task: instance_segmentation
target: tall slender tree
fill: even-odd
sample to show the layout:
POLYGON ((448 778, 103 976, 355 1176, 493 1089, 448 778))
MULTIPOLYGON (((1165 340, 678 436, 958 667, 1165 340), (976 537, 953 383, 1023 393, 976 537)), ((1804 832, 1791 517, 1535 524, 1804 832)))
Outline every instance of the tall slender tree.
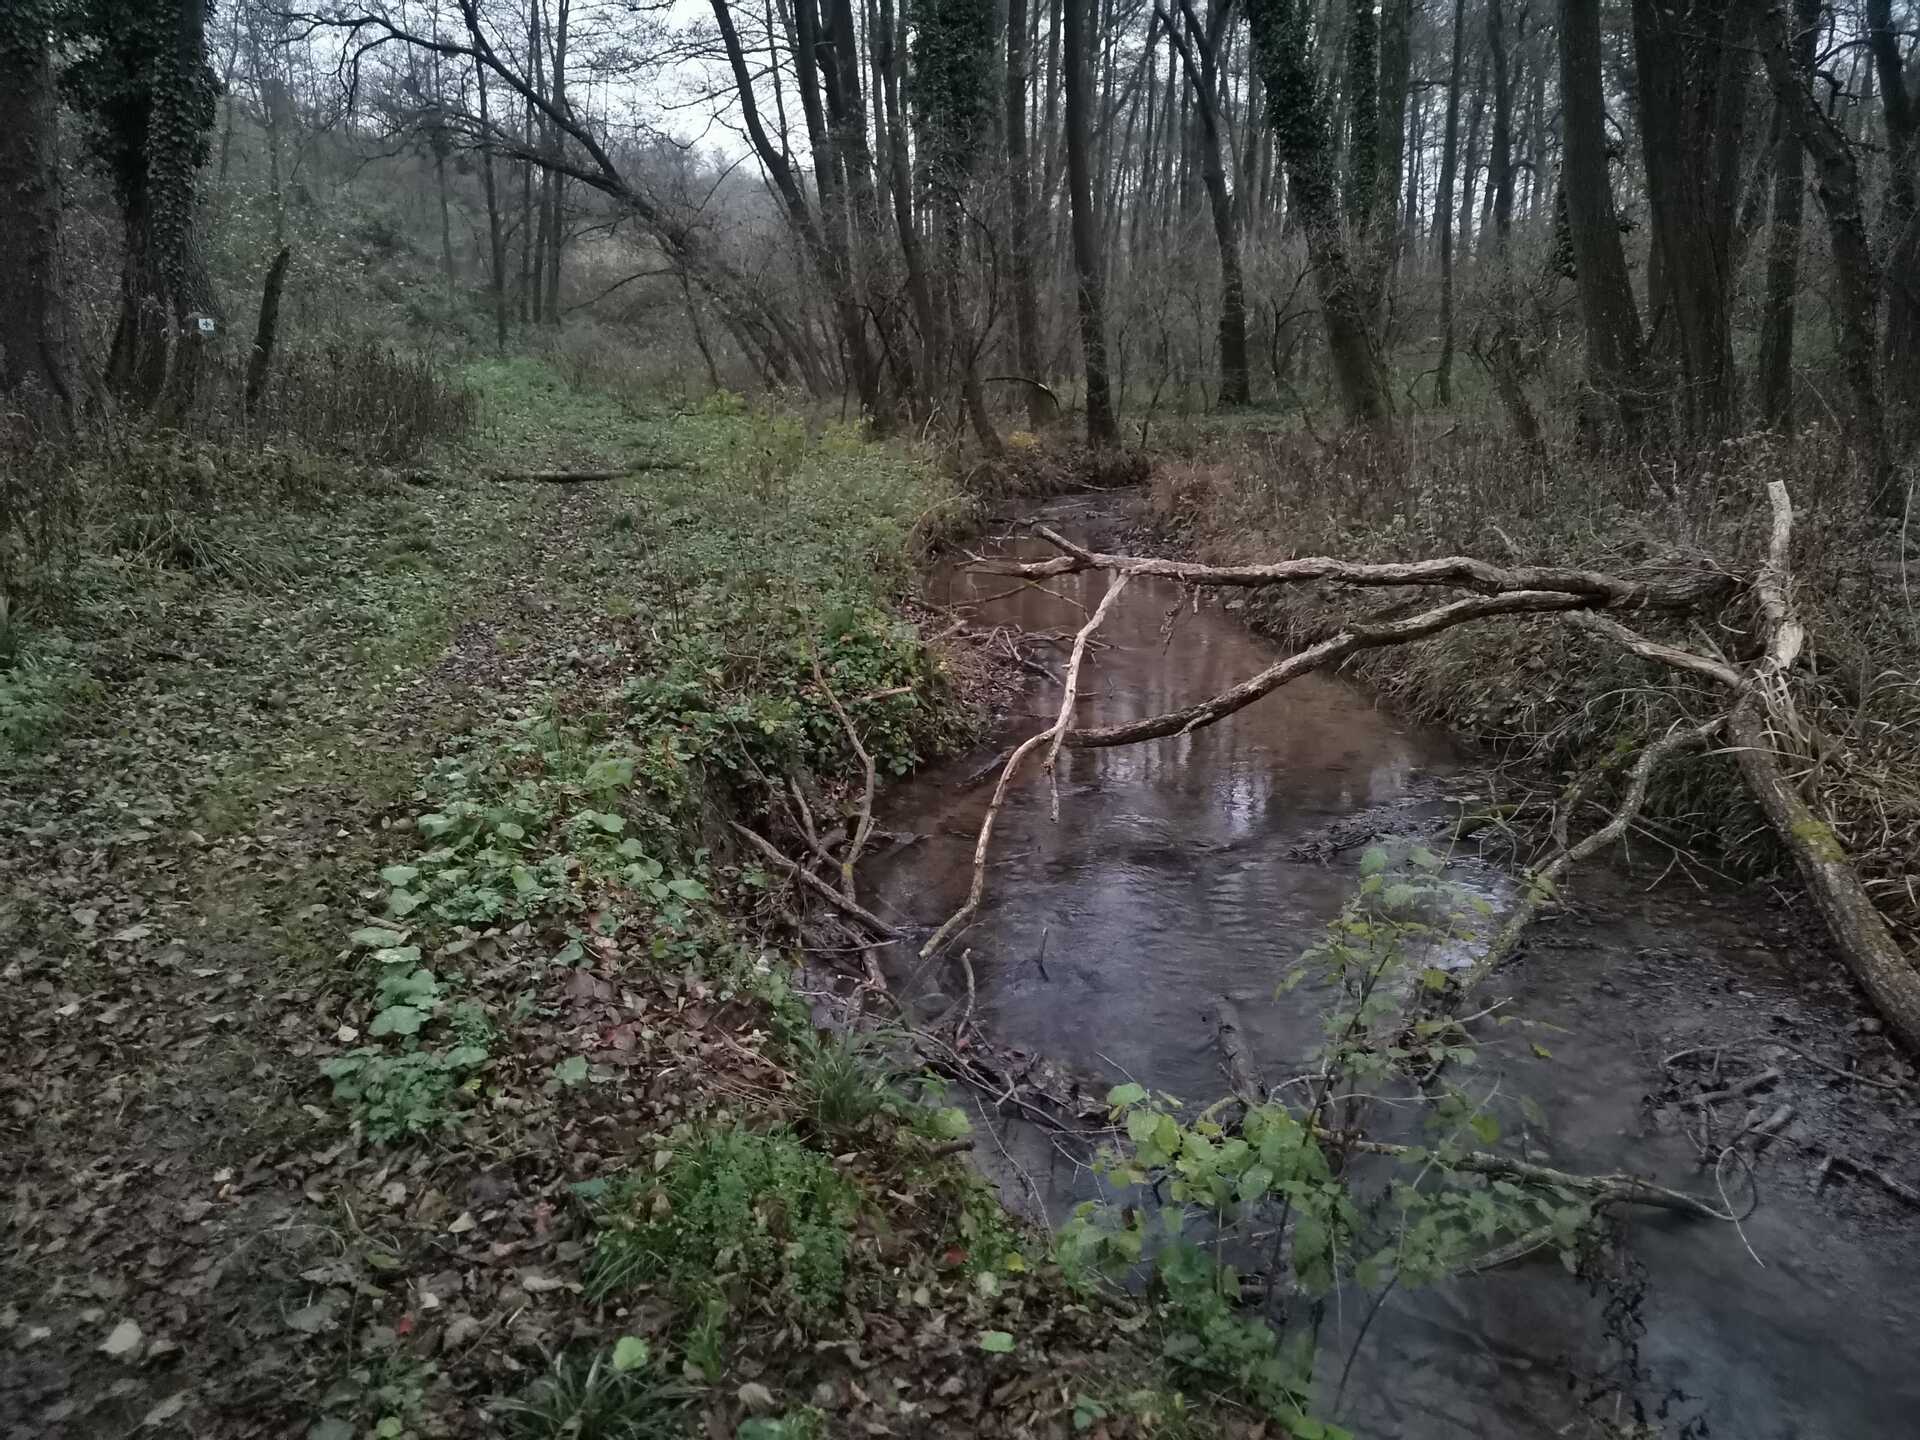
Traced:
POLYGON ((1072 247, 1083 358, 1088 441, 1099 448, 1117 446, 1119 437, 1110 389, 1106 329, 1104 279, 1098 241, 1100 231, 1093 204, 1091 149, 1094 116, 1088 69, 1093 56, 1086 21, 1086 10, 1095 0, 1057 0, 1063 15, 1062 55, 1065 77, 1065 144, 1072 247))
POLYGON ((25 0, 0 12, 0 195, 7 199, 0 209, 0 434, 5 435, 10 417, 20 417, 36 434, 63 434, 73 424, 76 387, 67 296, 61 266, 61 200, 56 145, 57 106, 52 51, 55 16, 48 0, 25 0))

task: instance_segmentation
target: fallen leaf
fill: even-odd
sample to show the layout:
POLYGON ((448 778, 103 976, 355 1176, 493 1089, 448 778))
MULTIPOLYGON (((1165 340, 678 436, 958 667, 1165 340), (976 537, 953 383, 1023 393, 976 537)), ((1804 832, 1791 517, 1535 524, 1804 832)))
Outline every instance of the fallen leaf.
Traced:
POLYGON ((140 1424, 143 1428, 162 1424, 174 1418, 185 1408, 190 1394, 188 1390, 182 1389, 151 1407, 140 1424))
POLYGON ((142 1332, 137 1323, 129 1319, 121 1321, 98 1348, 101 1353, 117 1358, 136 1354, 142 1342, 142 1332))
POLYGON ((145 924, 135 924, 115 932, 109 939, 118 942, 130 942, 149 937, 152 933, 152 928, 145 924))

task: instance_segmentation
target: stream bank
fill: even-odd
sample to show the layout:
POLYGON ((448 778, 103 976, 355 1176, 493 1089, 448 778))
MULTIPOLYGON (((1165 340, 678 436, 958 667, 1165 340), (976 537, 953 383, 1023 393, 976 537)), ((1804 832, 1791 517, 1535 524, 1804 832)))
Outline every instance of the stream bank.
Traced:
MULTIPOLYGON (((1688 886, 1640 870, 1595 868, 1575 876, 1568 906, 1533 930, 1522 960, 1493 985, 1524 1016, 1559 1032, 1545 1051, 1490 1049, 1480 1067, 1511 1152, 1575 1172, 1626 1170, 1709 1195, 1716 1184, 1701 1148, 1788 1111, 1753 1160, 1761 1206, 1740 1228, 1633 1215, 1621 1219, 1609 1268, 1574 1281, 1548 1256, 1395 1300, 1367 1334, 1342 1395, 1321 1413, 1366 1435, 1415 1437, 1611 1433, 1793 1437, 1900 1434, 1920 1397, 1902 1339, 1920 1325, 1920 1215, 1877 1179, 1920 1188, 1910 1160, 1914 1077, 1800 917, 1795 896, 1710 879, 1688 886), (1701 1106, 1699 1094, 1777 1070, 1742 1096, 1701 1106)), ((1437 732, 1400 722, 1351 685, 1313 676, 1207 730, 1130 748, 1063 754, 1057 824, 1037 776, 1014 789, 1001 815, 985 904, 966 935, 930 969, 904 963, 889 979, 924 1014, 958 1002, 960 953, 970 955, 975 1023, 992 1042, 1058 1066, 1091 1098, 1125 1078, 1203 1105, 1223 1092, 1209 1014, 1222 998, 1233 1002, 1269 1081, 1296 1074, 1320 1032, 1310 991, 1276 997, 1275 984, 1353 890, 1368 842, 1437 835, 1485 786, 1473 760, 1437 732)), ((1275 652, 1223 609, 1143 577, 1121 599, 1084 674, 1077 725, 1117 724, 1210 694, 1270 662, 1275 652)), ((965 784, 987 754, 1050 723, 1057 690, 1037 680, 985 749, 908 781, 887 796, 882 824, 914 838, 871 867, 881 902, 929 930, 959 905, 987 791, 965 784)), ((945 567, 928 581, 932 600, 970 608, 974 627, 1071 634, 1100 596, 1095 575, 1060 576, 1048 592, 945 567)), ((995 1117, 996 1174, 1010 1202, 1055 1219, 1102 1191, 1077 1152, 1018 1119, 995 1117)), ((1048 521, 1083 544, 1123 522, 1112 496, 1044 506, 1048 521)), ((1449 878, 1499 907, 1513 879, 1496 859, 1454 849, 1449 878)), ((1324 1368, 1337 1375, 1357 1332, 1357 1295, 1323 1329, 1324 1368)))

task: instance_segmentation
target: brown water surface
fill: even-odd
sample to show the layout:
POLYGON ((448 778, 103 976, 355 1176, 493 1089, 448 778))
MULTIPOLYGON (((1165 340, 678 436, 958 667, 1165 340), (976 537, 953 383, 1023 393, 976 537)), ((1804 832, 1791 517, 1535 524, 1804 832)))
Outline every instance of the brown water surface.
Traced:
MULTIPOLYGON (((1037 773, 1010 795, 998 827, 986 901, 970 930, 930 972, 904 958, 890 979, 927 1011, 964 991, 955 960, 969 951, 977 985, 976 1020, 992 1037, 1083 1073, 1095 1093, 1124 1077, 1203 1102, 1223 1093, 1210 1016, 1221 997, 1233 1001, 1269 1080, 1295 1073, 1320 1036, 1317 996, 1308 988, 1277 998, 1274 987, 1351 892, 1366 843, 1433 832, 1482 778, 1443 736, 1403 723, 1345 682, 1312 676, 1208 729, 1139 746, 1062 755, 1058 822, 1037 773)), ((1913 1183, 1911 1103, 1800 1066, 1777 1095, 1795 1104, 1795 1120, 1759 1163, 1762 1205, 1742 1229, 1641 1212, 1629 1217, 1613 1284, 1592 1288, 1565 1275, 1553 1256, 1393 1300, 1367 1334, 1335 1414, 1331 1383, 1323 1410, 1365 1436, 1429 1440, 1597 1433, 1595 1411, 1655 1434, 1764 1440, 1920 1436, 1920 1216, 1864 1185, 1810 1187, 1822 1145, 1874 1160, 1913 1183)), ((1634 1170, 1678 1187, 1713 1193, 1679 1113, 1646 1103, 1662 1084, 1658 1057, 1687 1045, 1772 1030, 1830 1057, 1843 1055, 1862 1011, 1826 956, 1797 943, 1766 893, 1666 885, 1597 870, 1579 880, 1571 913, 1541 927, 1505 986, 1523 1014, 1561 1026, 1550 1061, 1495 1048, 1479 1079, 1509 1120, 1510 1142, 1570 1171, 1634 1170), (1548 1123, 1529 1127, 1511 1102, 1525 1093, 1548 1123)), ((1078 724, 1109 725, 1176 708, 1227 687, 1271 662, 1275 651, 1211 601, 1194 608, 1176 585, 1144 578, 1124 593, 1083 676, 1078 724)), ((1059 688, 1037 680, 992 746, 895 789, 882 823, 917 836, 872 866, 882 909, 930 930, 965 899, 974 840, 991 786, 961 784, 998 747, 1050 723, 1059 688)), ((1062 576, 1045 591, 948 567, 929 578, 931 598, 952 604, 1000 594, 971 612, 978 622, 1072 635, 1105 588, 1101 576, 1062 576)), ((1073 1153, 1031 1127, 1001 1117, 990 1168, 1015 1204, 1057 1220, 1099 1185, 1073 1153)), ((1325 1323, 1326 1374, 1338 1378, 1366 1300, 1339 1296, 1325 1323)), ((1112 528, 1113 502, 1103 497, 1047 506, 1050 522, 1083 537, 1112 528)), ((1500 905, 1513 888, 1499 867, 1462 855, 1450 877, 1500 905)))

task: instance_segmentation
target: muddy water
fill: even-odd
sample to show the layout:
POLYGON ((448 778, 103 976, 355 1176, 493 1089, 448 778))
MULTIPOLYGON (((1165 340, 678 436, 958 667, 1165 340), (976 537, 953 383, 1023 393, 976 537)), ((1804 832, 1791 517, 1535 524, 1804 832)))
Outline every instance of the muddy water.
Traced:
MULTIPOLYGON (((1349 894, 1366 843, 1430 832, 1479 781, 1469 759, 1340 682, 1313 677, 1202 732, 1131 748, 1063 755, 1057 824, 1039 782, 1017 789, 1002 812, 986 905, 952 955, 971 954, 977 1023, 997 1042, 1047 1057, 1097 1094, 1124 1077, 1203 1101, 1223 1092, 1209 1015, 1222 997, 1232 1000, 1269 1080, 1289 1074, 1318 1039, 1318 997, 1304 989, 1276 999, 1275 983, 1349 894)), ((1810 1184, 1829 1147, 1920 1184, 1909 1140, 1918 1116, 1905 1096, 1858 1089, 1783 1054, 1787 1077, 1760 1105, 1793 1104, 1795 1117, 1757 1165, 1763 1203, 1743 1228, 1631 1215, 1609 1284, 1575 1282, 1551 1257, 1391 1301, 1366 1335, 1341 1396, 1325 1395, 1322 1410, 1368 1436, 1417 1439, 1602 1433, 1594 1417, 1649 1423, 1652 1434, 1762 1439, 1920 1436, 1920 1216, 1862 1182, 1810 1184)), ((1583 879, 1568 915, 1543 927, 1508 985, 1523 1014, 1561 1026, 1550 1061, 1494 1050, 1480 1083, 1538 1103, 1547 1123, 1530 1126, 1504 1098, 1511 1145, 1569 1170, 1630 1170, 1711 1194, 1682 1125, 1694 1116, 1660 1104, 1660 1056, 1686 1046, 1768 1031, 1827 1057, 1885 1064, 1884 1043, 1858 1034, 1859 1004, 1825 957, 1798 944, 1769 895, 1596 873, 1583 879)), ((1111 724, 1166 710, 1223 688, 1269 663, 1274 652, 1225 611, 1182 607, 1173 587, 1136 580, 1101 633, 1107 643, 1083 675, 1079 724, 1111 724)), ((1048 723, 1059 688, 1037 678, 993 745, 893 791, 882 823, 916 837, 876 863, 877 900, 898 917, 931 928, 961 903, 988 787, 961 784, 999 745, 1048 723)), ((1075 1152, 1014 1119, 996 1117, 990 1169, 1016 1205, 1057 1219, 1099 1186, 1075 1152)), ((1103 588, 1099 577, 1075 576, 978 604, 976 621, 1071 634, 1103 588)), ((928 1012, 954 1002, 966 985, 952 959, 929 972, 903 961, 891 979, 928 1012)), ((1337 1377, 1354 1342, 1364 1297, 1344 1296, 1328 1310, 1325 1373, 1337 1377)), ((1011 581, 948 570, 930 578, 931 596, 951 604, 998 595, 1011 581)), ((1048 506, 1050 520, 1086 540, 1111 527, 1111 502, 1048 506)), ((1462 857, 1452 877, 1500 904, 1512 887, 1498 867, 1462 857)))

